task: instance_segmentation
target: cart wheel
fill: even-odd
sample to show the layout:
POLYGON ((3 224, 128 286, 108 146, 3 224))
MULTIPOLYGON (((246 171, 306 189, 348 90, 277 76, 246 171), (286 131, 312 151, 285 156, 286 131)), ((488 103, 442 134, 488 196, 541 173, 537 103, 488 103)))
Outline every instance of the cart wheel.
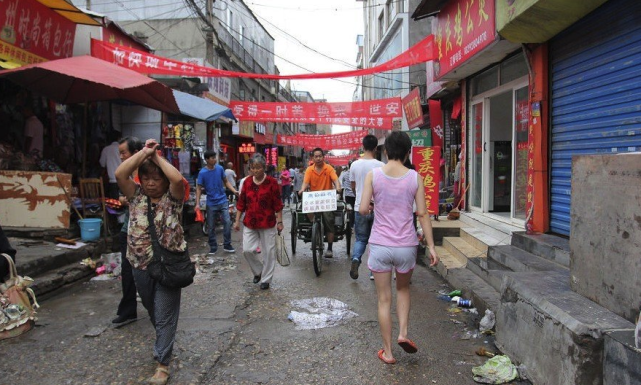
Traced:
POLYGON ((312 245, 311 245, 313 257, 313 265, 316 276, 320 276, 322 268, 323 241, 323 236, 320 222, 315 221, 312 226, 312 240, 311 238, 312 245))
POLYGON ((292 254, 296 254, 297 233, 297 215, 296 211, 292 212, 291 233, 291 246, 292 254))

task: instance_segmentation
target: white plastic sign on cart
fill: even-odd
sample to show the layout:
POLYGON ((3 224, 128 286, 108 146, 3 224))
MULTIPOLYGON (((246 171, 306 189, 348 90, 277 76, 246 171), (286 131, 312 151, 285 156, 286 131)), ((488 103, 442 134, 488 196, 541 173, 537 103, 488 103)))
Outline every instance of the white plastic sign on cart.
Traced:
POLYGON ((335 211, 337 210, 337 201, 336 190, 324 190, 320 191, 308 192, 303 192, 303 204, 302 213, 309 213, 335 211))

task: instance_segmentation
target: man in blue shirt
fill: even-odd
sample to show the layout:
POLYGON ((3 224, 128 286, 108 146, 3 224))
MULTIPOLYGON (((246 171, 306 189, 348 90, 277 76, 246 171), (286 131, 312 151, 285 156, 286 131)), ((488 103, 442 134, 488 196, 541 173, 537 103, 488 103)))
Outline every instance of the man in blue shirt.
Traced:
POLYGON ((208 149, 204 154, 206 162, 206 166, 201 169, 197 177, 196 202, 200 202, 201 189, 204 189, 207 196, 207 225, 209 233, 210 256, 216 253, 218 248, 215 231, 215 218, 220 214, 223 221, 223 226, 224 250, 228 252, 236 252, 231 243, 231 222, 229 212, 229 204, 228 199, 225 193, 225 186, 234 194, 238 196, 238 192, 227 179, 223 168, 217 163, 216 152, 208 149))

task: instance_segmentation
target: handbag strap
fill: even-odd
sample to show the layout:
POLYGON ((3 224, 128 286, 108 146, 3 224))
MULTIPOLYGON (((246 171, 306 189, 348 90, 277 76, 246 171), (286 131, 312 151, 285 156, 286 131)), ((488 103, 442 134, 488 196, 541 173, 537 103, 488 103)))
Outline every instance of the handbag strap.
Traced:
POLYGON ((7 261, 9 265, 9 279, 7 280, 12 280, 17 277, 17 270, 15 264, 13 260, 8 254, 2 253, 2 255, 7 261))
POLYGON ((149 226, 149 232, 151 237, 152 243, 157 243, 158 239, 155 225, 154 220, 152 213, 152 205, 151 200, 149 196, 147 196, 147 214, 149 226))

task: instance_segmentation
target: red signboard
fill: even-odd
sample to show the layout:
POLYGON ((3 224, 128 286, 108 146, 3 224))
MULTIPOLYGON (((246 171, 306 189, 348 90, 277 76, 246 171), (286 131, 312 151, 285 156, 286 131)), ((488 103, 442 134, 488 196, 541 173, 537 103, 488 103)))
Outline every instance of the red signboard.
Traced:
POLYGON ((359 149, 362 144, 362 140, 368 133, 367 129, 340 134, 328 135, 312 135, 300 134, 288 136, 280 135, 277 136, 277 143, 286 146, 302 146, 306 150, 310 150, 314 148, 319 147, 327 151, 335 149, 359 149))
POLYGON ((35 0, 23 0, 21 1, 5 1, 0 9, 0 47, 0 58, 9 61, 25 65, 44 61, 72 57, 76 26, 77 25, 35 0))
POLYGON ((441 103, 439 100, 429 100, 428 103, 429 107, 430 125, 432 132, 432 142, 433 146, 442 147, 443 143, 444 132, 443 127, 443 120, 442 116, 441 103))
POLYGON ((421 104, 420 97, 419 89, 420 88, 416 87, 407 95, 402 99, 403 108, 409 129, 417 127, 423 124, 424 120, 421 104))
POLYGON ((277 166, 278 164, 278 148, 276 147, 268 147, 270 148, 265 148, 266 165, 270 165, 277 166))
POLYGON ((456 68, 489 45, 494 42, 497 36, 495 26, 495 0, 452 0, 438 13, 436 24, 435 42, 439 64, 436 73, 437 79, 456 68))
POLYGON ((183 76, 196 76, 209 77, 213 76, 270 79, 322 79, 361 76, 390 71, 396 69, 403 68, 435 59, 434 44, 434 38, 431 34, 397 56, 388 61, 376 66, 354 70, 333 72, 290 75, 281 75, 239 72, 218 69, 195 65, 187 65, 179 61, 157 56, 138 50, 92 39, 91 44, 91 55, 93 56, 142 73, 149 74, 183 76))
POLYGON ((256 149, 254 144, 252 143, 243 143, 239 146, 238 151, 240 153, 255 153, 256 149))
POLYGON ((439 192, 440 170, 440 159, 441 147, 419 147, 417 146, 412 148, 412 163, 423 179, 424 184, 426 204, 429 214, 435 215, 439 213, 439 192))
POLYGON ((334 166, 344 166, 348 165, 350 160, 358 159, 358 155, 350 154, 347 155, 337 156, 325 155, 325 161, 330 164, 334 166))

